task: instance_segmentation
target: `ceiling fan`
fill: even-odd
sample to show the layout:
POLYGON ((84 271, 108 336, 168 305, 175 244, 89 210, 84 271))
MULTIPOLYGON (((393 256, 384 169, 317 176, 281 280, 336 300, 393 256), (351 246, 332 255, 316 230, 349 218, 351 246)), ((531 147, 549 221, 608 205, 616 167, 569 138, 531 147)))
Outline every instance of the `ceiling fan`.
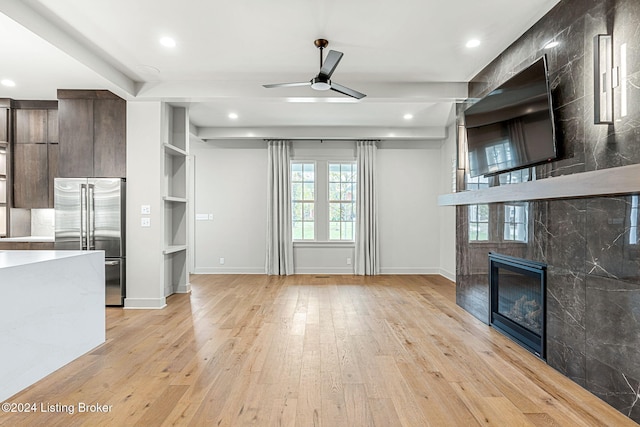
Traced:
POLYGON ((364 98, 366 95, 357 91, 331 81, 330 78, 344 54, 342 52, 331 50, 328 53, 326 58, 323 64, 323 49, 330 43, 324 39, 318 39, 314 41, 315 46, 320 49, 320 70, 317 76, 306 82, 281 83, 275 84, 267 84, 262 86, 266 88, 309 86, 313 89, 323 91, 329 89, 357 99, 364 98))

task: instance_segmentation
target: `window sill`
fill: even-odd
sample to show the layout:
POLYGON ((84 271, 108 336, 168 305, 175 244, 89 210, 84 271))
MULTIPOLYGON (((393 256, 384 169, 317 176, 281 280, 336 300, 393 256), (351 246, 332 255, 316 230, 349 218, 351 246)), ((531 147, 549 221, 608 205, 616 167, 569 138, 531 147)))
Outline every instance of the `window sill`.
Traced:
POLYGON ((351 241, 318 241, 308 242, 298 241, 294 241, 293 244, 294 248, 351 248, 355 247, 355 242, 351 241))

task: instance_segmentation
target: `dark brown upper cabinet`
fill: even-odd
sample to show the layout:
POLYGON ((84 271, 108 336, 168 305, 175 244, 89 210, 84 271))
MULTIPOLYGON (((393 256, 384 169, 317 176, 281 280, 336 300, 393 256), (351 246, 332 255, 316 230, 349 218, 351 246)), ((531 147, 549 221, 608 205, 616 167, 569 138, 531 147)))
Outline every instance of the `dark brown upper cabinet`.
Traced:
POLYGON ((25 143, 20 143, 15 145, 13 154, 14 158, 13 195, 14 206, 18 208, 47 208, 52 206, 49 200, 49 185, 53 186, 53 182, 49 183, 48 153, 47 144, 25 143))
POLYGON ((47 119, 48 114, 46 109, 15 109, 14 112, 15 116, 14 120, 15 126, 15 136, 14 140, 16 144, 47 143, 47 132, 48 128, 47 119))
POLYGON ((110 92, 103 90, 58 90, 59 155, 58 160, 58 177, 105 177, 126 178, 126 101, 110 92))
POLYGON ((12 175, 13 201, 12 206, 18 208, 52 208, 54 204, 53 195, 54 178, 57 174, 58 143, 57 101, 26 101, 13 101, 13 147, 12 154, 13 170, 12 175))
POLYGON ((4 142, 8 142, 8 115, 10 110, 7 108, 1 108, 0 106, 0 141, 4 142))

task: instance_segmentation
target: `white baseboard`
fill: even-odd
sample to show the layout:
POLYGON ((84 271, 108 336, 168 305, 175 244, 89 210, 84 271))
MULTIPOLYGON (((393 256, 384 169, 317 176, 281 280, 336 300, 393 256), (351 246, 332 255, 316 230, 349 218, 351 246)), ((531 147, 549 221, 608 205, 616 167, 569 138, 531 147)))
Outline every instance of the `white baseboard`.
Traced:
POLYGON ((176 289, 175 293, 181 293, 179 294, 190 293, 191 291, 191 284, 189 283, 184 284, 186 285, 181 285, 176 289))
POLYGON ((266 274, 265 268, 249 267, 233 267, 227 268, 221 267, 203 267, 199 268, 195 268, 192 274, 266 274))
POLYGON ((451 281, 454 282, 456 282, 456 274, 444 269, 439 269, 439 274, 451 281))
POLYGON ((354 274, 353 267, 300 267, 295 269, 295 274, 301 274, 310 275, 314 274, 318 275, 327 274, 331 274, 350 275, 354 274))
POLYGON ((166 298, 125 298, 124 305, 124 309, 162 309, 166 307, 166 298))
POLYGON ((407 267, 384 267, 380 269, 380 274, 387 275, 427 275, 440 274, 440 269, 435 267, 413 267, 415 268, 407 267))

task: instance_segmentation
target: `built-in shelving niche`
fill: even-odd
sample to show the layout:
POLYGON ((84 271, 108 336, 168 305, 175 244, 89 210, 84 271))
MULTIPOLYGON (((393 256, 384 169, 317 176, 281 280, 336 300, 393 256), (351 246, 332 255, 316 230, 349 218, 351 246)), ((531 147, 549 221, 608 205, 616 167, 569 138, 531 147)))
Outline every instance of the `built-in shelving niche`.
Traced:
POLYGON ((164 284, 165 296, 175 293, 182 293, 189 292, 190 288, 187 265, 188 257, 187 249, 188 223, 188 201, 187 197, 189 160, 188 155, 188 112, 186 108, 165 104, 163 135, 163 195, 164 247, 163 251, 164 263, 164 284))

